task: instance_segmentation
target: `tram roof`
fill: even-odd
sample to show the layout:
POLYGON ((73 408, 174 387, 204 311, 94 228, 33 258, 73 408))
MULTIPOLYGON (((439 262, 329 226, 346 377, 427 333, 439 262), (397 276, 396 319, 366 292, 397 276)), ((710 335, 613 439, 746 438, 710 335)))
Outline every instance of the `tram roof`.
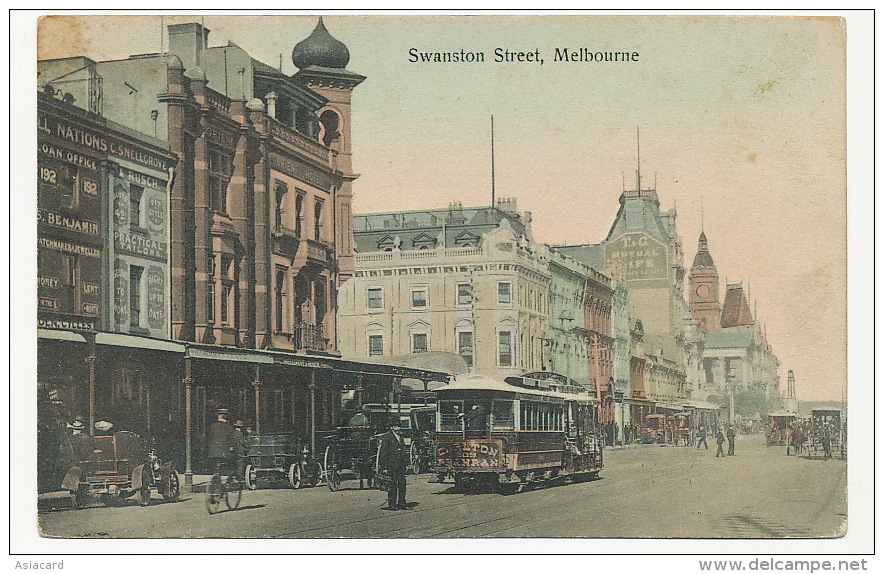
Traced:
POLYGON ((439 388, 436 392, 443 395, 453 391, 492 391, 542 396, 552 396, 566 400, 591 400, 591 395, 581 386, 579 392, 564 392, 542 388, 534 388, 513 384, 492 376, 474 374, 457 376, 454 381, 443 387, 439 388))

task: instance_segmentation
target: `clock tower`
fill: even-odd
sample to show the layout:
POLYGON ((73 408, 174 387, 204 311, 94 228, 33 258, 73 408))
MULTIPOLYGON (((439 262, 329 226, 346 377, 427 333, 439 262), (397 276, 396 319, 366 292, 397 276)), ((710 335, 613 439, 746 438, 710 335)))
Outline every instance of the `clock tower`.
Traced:
POLYGON ((719 296, 719 278, 717 269, 709 252, 707 239, 704 232, 700 233, 698 244, 698 251, 694 259, 689 276, 689 300, 692 313, 699 323, 699 329, 706 333, 718 332, 721 328, 721 306, 719 296))

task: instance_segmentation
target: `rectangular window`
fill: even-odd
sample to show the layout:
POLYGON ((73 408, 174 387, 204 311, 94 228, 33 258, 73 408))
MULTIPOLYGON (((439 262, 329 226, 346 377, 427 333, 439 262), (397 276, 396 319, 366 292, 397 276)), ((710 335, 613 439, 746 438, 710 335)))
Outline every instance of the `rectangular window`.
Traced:
POLYGON ((317 199, 314 206, 314 239, 318 242, 321 238, 322 218, 323 202, 317 199))
POLYGON ((369 288, 367 291, 367 307, 370 309, 379 309, 383 308, 383 292, 382 288, 369 288))
POLYGON ((507 367, 512 366, 512 334, 508 331, 500 331, 498 334, 498 365, 507 367))
POLYGON ((514 420, 513 401, 504 401, 494 400, 492 406, 492 430, 514 430, 514 420))
POLYGON ((142 227, 141 220, 141 204, 143 193, 143 188, 135 185, 130 185, 129 199, 130 203, 129 218, 131 228, 132 227, 142 227))
POLYGON ((428 352, 428 335, 425 333, 414 333, 412 336, 412 352, 415 353, 428 352))
POLYGON ((282 232, 284 224, 283 216, 284 200, 287 190, 285 184, 277 182, 275 186, 275 200, 276 198, 275 206, 275 230, 278 232, 282 232))
POLYGON ((232 258, 222 258, 222 268, 223 272, 221 290, 221 321, 222 325, 228 325, 231 321, 230 312, 233 306, 234 300, 234 293, 233 289, 235 277, 235 272, 232 258))
POLYGON ((462 356, 469 367, 473 366, 473 332, 458 332, 458 354, 462 356))
POLYGON ((499 282, 498 285, 498 294, 497 292, 498 303, 503 304, 507 304, 511 303, 511 283, 507 282, 499 282))
POLYGON ((78 192, 79 180, 78 176, 79 172, 77 168, 63 164, 59 166, 58 170, 46 169, 41 170, 42 180, 58 184, 60 199, 60 206, 72 209, 77 209, 79 202, 79 196, 78 192))
POLYGON ((217 279, 216 274, 216 267, 215 258, 213 257, 209 259, 209 275, 207 283, 207 317, 210 322, 215 323, 215 294, 216 292, 215 283, 217 279))
POLYGON ((142 294, 141 281, 143 273, 143 267, 131 266, 129 275, 130 285, 130 327, 139 327, 141 323, 141 300, 142 294))
POLYGON ((295 198, 295 234, 300 238, 302 230, 302 224, 301 217, 303 205, 304 197, 303 193, 298 193, 295 198))
POLYGON ((439 430, 446 431, 463 431, 464 408, 463 401, 444 401, 439 401, 439 430))
POLYGON ((370 335, 368 338, 369 356, 383 356, 383 335, 370 335))
POLYGON ((412 290, 411 304, 412 308, 426 308, 428 304, 427 289, 425 288, 417 288, 412 290))
POLYGON ((472 302, 472 290, 470 284, 458 284, 457 289, 457 305, 470 305, 472 302))
POLYGON ((276 273, 275 296, 275 327, 277 332, 281 332, 283 329, 284 305, 285 295, 285 285, 286 273, 285 269, 277 269, 276 273))
POLYGON ((79 283, 80 267, 79 260, 79 256, 72 254, 67 254, 62 257, 66 267, 62 278, 62 282, 70 310, 75 310, 79 309, 79 283))

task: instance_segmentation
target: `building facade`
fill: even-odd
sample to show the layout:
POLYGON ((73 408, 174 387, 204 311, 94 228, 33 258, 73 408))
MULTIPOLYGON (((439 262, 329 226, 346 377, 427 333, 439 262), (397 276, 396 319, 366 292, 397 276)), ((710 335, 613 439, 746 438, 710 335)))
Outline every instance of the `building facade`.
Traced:
POLYGON ((354 216, 354 235, 357 247, 355 276, 341 287, 339 310, 339 345, 343 354, 357 358, 437 351, 457 353, 463 357, 473 373, 507 375, 549 369, 550 356, 548 347, 550 286, 548 249, 530 240, 530 216, 517 214, 514 201, 501 200, 497 207, 467 208, 455 203, 447 209, 360 215, 354 216))
POLYGON ((40 256, 39 375, 48 419, 67 420, 88 413, 90 433, 99 418, 158 439, 158 447, 185 470, 185 483, 205 463, 206 432, 217 407, 225 407, 260 433, 293 432, 312 444, 318 432, 335 428, 343 389, 358 391, 359 400, 387 400, 401 378, 444 380, 446 374, 390 365, 368 365, 340 359, 336 343, 337 291, 341 280, 354 274, 350 208, 353 184, 349 98, 364 77, 345 69, 350 57, 346 46, 331 36, 321 20, 311 34, 292 48, 292 60, 298 70, 292 77, 255 59, 237 45, 208 46, 209 31, 195 23, 169 26, 169 51, 101 62, 79 57, 38 62, 41 105, 39 140, 40 256))

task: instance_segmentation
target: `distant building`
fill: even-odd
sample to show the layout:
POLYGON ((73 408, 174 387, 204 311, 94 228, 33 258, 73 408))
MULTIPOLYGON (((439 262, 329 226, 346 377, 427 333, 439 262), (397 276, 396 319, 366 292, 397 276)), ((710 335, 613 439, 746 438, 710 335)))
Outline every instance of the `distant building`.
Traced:
POLYGON ((357 251, 355 276, 341 287, 339 303, 339 348, 345 355, 357 358, 437 351, 455 352, 463 357, 473 373, 511 375, 548 369, 551 358, 548 347, 550 286, 549 255, 546 247, 532 242, 530 228, 530 214, 519 214, 514 200, 500 200, 496 207, 465 208, 459 203, 444 209, 354 215, 354 235, 357 251))
MULTIPOLYGON (((656 188, 643 188, 638 176, 635 189, 622 191, 619 210, 605 240, 601 244, 554 247, 559 251, 584 263, 609 276, 625 289, 627 310, 632 337, 631 352, 644 353, 632 356, 630 375, 633 412, 632 420, 640 424, 643 416, 660 409, 672 412, 680 410, 689 396, 685 368, 684 299, 682 293, 682 285, 685 274, 681 241, 676 230, 676 210, 661 212, 656 188)), ((627 339, 621 334, 618 339, 622 344, 627 339)))
MULTIPOLYGON (((690 275, 691 311, 703 335, 702 381, 695 394, 698 399, 729 406, 733 404, 731 399, 741 391, 752 390, 758 391, 773 405, 778 405, 780 400, 778 368, 779 362, 766 338, 765 329, 753 315, 745 292, 741 283, 726 284, 724 303, 719 307, 718 272, 710 254, 705 233, 701 233, 698 244, 698 250, 690 275)), ((739 411, 740 404, 733 407, 739 411)))

